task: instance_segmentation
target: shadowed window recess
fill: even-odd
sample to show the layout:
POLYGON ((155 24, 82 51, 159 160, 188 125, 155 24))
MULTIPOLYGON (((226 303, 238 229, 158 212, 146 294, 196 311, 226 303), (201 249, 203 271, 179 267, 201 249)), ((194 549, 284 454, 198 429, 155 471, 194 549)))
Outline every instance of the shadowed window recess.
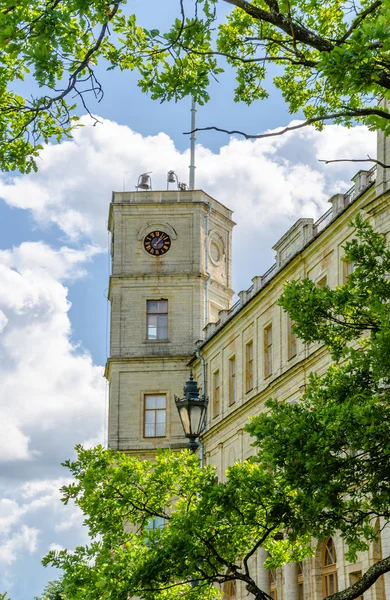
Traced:
POLYGON ((168 301, 162 299, 160 300, 147 300, 147 340, 168 340, 168 301))
POLYGON ((229 359, 229 406, 234 404, 236 401, 236 360, 235 356, 234 356, 229 359))
POLYGON ((245 371, 246 379, 246 393, 253 389, 253 341, 250 341, 246 346, 246 367, 245 371))
POLYGON ((270 323, 264 330, 264 377, 269 377, 272 373, 272 326, 270 323))

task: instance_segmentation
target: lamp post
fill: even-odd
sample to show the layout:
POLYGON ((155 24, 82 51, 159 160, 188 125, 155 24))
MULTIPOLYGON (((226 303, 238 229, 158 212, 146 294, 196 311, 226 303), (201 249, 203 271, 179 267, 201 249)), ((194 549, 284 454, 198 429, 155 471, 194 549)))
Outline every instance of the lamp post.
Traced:
POLYGON ((175 402, 186 437, 189 439, 188 448, 195 453, 200 444, 196 440, 199 436, 201 432, 208 404, 208 400, 204 393, 200 398, 199 393, 200 391, 194 378, 191 369, 190 378, 186 383, 184 387, 184 398, 175 397, 175 402))

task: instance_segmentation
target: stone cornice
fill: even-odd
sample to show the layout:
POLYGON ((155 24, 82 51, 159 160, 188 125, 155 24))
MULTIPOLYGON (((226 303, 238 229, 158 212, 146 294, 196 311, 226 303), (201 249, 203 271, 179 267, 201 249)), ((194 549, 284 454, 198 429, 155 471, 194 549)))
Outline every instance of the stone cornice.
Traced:
POLYGON ((151 364, 156 364, 160 363, 162 371, 167 363, 174 363, 181 362, 187 366, 192 356, 187 354, 170 356, 169 355, 159 356, 154 355, 150 356, 145 355, 139 356, 120 356, 116 357, 114 356, 108 357, 106 363, 104 371, 104 377, 108 380, 111 369, 111 365, 116 364, 121 364, 125 365, 134 364, 145 365, 145 361, 151 364))

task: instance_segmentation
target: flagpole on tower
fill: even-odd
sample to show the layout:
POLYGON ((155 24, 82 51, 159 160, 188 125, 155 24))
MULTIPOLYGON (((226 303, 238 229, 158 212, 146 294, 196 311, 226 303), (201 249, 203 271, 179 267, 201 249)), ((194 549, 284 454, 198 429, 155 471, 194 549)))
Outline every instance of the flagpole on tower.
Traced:
POLYGON ((190 136, 191 144, 190 161, 189 172, 190 170, 189 177, 189 189, 191 190, 195 189, 195 154, 196 136, 195 132, 196 126, 196 104, 194 98, 192 99, 191 114, 191 138, 190 136))

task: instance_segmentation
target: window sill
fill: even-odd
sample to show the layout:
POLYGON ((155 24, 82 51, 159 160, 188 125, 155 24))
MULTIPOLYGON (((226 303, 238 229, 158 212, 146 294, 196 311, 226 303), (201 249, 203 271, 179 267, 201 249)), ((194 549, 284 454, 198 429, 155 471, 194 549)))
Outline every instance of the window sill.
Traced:
POLYGON ((151 344, 170 343, 170 340, 168 339, 158 339, 154 340, 150 339, 147 339, 143 341, 145 342, 143 343, 147 344, 151 344))

